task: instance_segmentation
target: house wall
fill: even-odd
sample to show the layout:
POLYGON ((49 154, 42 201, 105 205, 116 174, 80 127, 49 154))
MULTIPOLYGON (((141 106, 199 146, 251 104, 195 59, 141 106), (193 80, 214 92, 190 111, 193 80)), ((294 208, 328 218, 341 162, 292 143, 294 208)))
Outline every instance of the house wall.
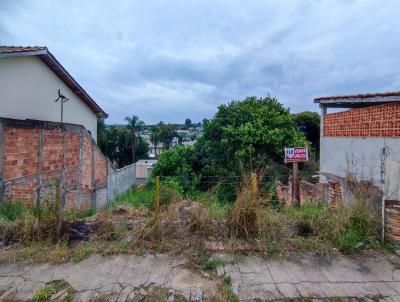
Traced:
POLYGON ((323 129, 321 138, 320 159, 320 170, 321 174, 328 173, 343 177, 349 172, 359 180, 373 181, 374 185, 379 186, 386 194, 387 198, 396 199, 400 199, 399 189, 400 169, 399 163, 400 157, 400 104, 389 104, 379 105, 323 115, 323 129))
POLYGON ((93 139, 85 128, 77 125, 48 122, 6 119, 0 118, 0 200, 22 201, 28 204, 37 204, 47 201, 54 201, 55 187, 55 182, 59 180, 62 203, 63 207, 78 210, 93 208, 98 209, 102 207, 136 183, 135 170, 135 165, 131 165, 119 170, 114 169, 109 161, 101 152, 93 139))
POLYGON ((74 124, 82 125, 91 132, 93 139, 96 140, 97 134, 97 117, 87 105, 76 95, 72 91, 50 68, 36 56, 23 57, 0 58, 0 117, 18 119, 30 119, 47 121, 60 122, 60 103, 53 102, 57 97, 58 89, 61 89, 62 93, 70 99, 64 106, 64 122, 74 124))

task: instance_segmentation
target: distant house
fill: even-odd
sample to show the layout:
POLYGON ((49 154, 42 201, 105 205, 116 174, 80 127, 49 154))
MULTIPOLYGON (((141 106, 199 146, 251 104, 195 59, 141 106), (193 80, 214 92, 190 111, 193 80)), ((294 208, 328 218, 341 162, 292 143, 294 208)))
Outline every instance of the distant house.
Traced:
MULTIPOLYGON (((162 154, 165 148, 164 147, 163 143, 159 142, 155 145, 152 140, 151 138, 151 134, 146 131, 145 133, 144 131, 138 135, 147 143, 149 147, 148 155, 151 159, 152 158, 156 157, 162 154)), ((171 142, 170 148, 177 146, 179 142, 178 137, 174 137, 171 142)))
POLYGON ((58 97, 58 90, 70 100, 64 104, 63 113, 63 121, 66 123, 82 125, 91 133, 92 137, 96 140, 97 132, 97 118, 103 118, 108 116, 100 107, 59 62, 46 47, 12 47, 0 46, 0 117, 25 120, 26 119, 56 122, 61 122, 61 107, 60 102, 54 102, 58 97))
POLYGON ((143 159, 136 162, 136 178, 140 180, 144 180, 148 179, 151 175, 151 172, 154 166, 157 162, 157 160, 147 159, 143 159))
MULTIPOLYGON (((349 175, 360 181, 367 181, 372 183, 384 193, 385 199, 400 200, 400 92, 391 92, 389 93, 365 94, 315 98, 314 102, 319 104, 321 109, 320 168, 321 182, 325 183, 335 178, 344 178, 349 175), (334 108, 336 112, 328 113, 329 108, 334 108), (337 112, 339 107, 347 110, 337 112)), ((341 192, 344 188, 336 188, 341 192)))

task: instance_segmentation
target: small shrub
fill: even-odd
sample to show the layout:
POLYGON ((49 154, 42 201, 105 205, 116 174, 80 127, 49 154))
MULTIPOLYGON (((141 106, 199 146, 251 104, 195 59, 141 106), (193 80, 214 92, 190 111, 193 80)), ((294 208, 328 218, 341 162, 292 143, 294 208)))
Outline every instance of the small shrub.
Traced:
POLYGON ((51 297, 53 295, 57 292, 56 291, 53 286, 46 286, 36 291, 32 300, 32 302, 41 302, 48 301, 51 297))
POLYGON ((237 189, 238 184, 230 183, 225 183, 223 182, 217 185, 217 198, 218 202, 225 204, 231 204, 236 200, 238 196, 237 189))
POLYGON ((172 181, 168 181, 170 182, 163 182, 161 183, 160 194, 160 207, 166 207, 173 202, 181 200, 181 194, 179 190, 179 185, 172 181))
POLYGON ((232 281, 231 276, 227 275, 229 276, 226 276, 224 277, 223 282, 225 285, 230 286, 232 285, 232 281))
POLYGON ((216 271, 218 267, 225 264, 225 262, 221 259, 217 258, 213 258, 210 253, 210 252, 204 249, 199 254, 197 260, 197 264, 201 266, 204 270, 211 271, 216 271))

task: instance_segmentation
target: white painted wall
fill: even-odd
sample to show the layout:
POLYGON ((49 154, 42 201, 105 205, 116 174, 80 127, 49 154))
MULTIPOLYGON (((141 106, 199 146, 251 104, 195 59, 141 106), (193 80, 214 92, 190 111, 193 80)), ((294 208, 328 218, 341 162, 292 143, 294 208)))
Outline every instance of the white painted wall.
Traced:
POLYGON ((69 123, 82 125, 91 132, 95 141, 97 137, 97 120, 96 116, 90 108, 66 86, 50 68, 37 57, 31 56, 29 57, 0 58, 0 117, 20 119, 31 119, 58 122, 60 122, 60 103, 53 102, 57 97, 57 92, 59 88, 64 95, 71 99, 64 106, 64 122, 69 123))
POLYGON ((347 171, 349 171, 356 176, 358 180, 373 180, 376 185, 380 186, 383 191, 387 194, 387 199, 400 199, 400 192, 399 188, 400 180, 400 138, 368 137, 369 138, 353 137, 321 137, 320 162, 320 172, 324 173, 329 173, 343 177, 345 176, 347 171), (383 148, 386 148, 386 157, 382 153, 383 148), (384 185, 380 180, 385 179, 384 185))

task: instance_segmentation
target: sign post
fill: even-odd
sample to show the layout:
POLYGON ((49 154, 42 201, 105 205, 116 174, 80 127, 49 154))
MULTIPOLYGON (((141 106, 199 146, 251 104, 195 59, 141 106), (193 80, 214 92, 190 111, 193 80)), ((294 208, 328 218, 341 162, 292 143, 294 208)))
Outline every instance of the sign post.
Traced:
POLYGON ((285 154, 284 163, 292 163, 293 165, 292 174, 293 172, 292 179, 292 205, 298 207, 300 204, 299 176, 298 163, 301 162, 308 162, 308 151, 307 147, 293 147, 284 149, 285 154))

